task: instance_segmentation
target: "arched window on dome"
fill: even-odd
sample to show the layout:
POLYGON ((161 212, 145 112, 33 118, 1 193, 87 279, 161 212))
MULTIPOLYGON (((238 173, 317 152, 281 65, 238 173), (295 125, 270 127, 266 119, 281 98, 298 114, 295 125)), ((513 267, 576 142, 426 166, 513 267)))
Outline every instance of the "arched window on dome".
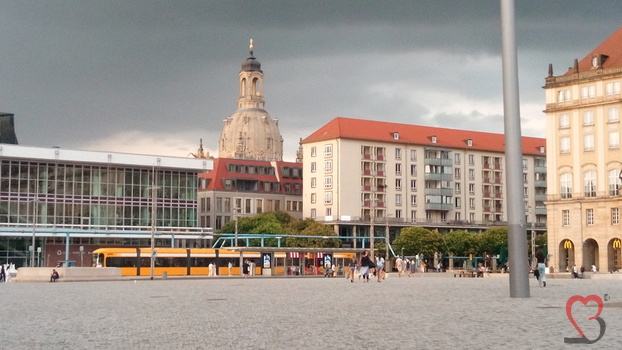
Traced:
POLYGON ((252 81, 252 94, 255 95, 260 95, 258 87, 258 78, 254 78, 252 81))
POLYGON ((271 138, 267 138, 266 141, 267 141, 266 145, 266 149, 270 150, 271 149, 273 148, 273 139, 271 138))
POLYGON ((241 80, 240 87, 240 96, 244 96, 246 93, 246 78, 244 78, 241 80))

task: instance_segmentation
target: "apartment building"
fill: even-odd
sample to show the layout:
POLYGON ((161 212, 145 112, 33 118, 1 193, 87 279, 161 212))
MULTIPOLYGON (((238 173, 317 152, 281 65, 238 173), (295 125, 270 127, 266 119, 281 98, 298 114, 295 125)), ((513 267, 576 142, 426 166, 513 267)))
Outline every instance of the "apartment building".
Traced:
MULTIPOLYGON (((394 237, 401 227, 416 225, 447 231, 455 228, 481 230, 494 225, 502 225, 506 223, 507 203, 505 181, 504 135, 480 132, 337 117, 323 126, 302 141, 304 190, 303 197, 303 216, 334 224, 336 231, 343 235, 368 236, 372 225, 376 234, 394 237)), ((530 230, 544 231, 546 227, 546 165, 545 138, 523 137, 523 167, 526 221, 530 230)))

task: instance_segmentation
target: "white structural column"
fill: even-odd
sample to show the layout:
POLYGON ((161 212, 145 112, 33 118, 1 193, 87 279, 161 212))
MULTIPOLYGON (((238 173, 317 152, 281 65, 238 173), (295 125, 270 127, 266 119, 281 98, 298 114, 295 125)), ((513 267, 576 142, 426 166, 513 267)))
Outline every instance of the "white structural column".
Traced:
POLYGON ((522 151, 517 62, 517 56, 515 38, 514 0, 501 0, 502 46, 504 112, 505 145, 506 165, 506 176, 508 200, 508 241, 510 276, 509 280, 510 286, 510 297, 530 298, 527 248, 525 222, 525 211, 523 195, 522 168, 522 151))

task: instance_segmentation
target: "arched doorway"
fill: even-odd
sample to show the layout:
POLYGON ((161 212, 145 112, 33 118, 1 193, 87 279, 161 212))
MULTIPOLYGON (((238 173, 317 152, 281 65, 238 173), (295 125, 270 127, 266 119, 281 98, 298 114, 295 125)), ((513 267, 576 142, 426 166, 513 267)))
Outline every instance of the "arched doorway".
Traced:
MULTIPOLYGON (((608 267, 607 265, 608 272, 616 272, 622 268, 622 260, 621 262, 622 254, 622 248, 621 250, 622 243, 621 239, 617 238, 613 238, 607 243, 608 249, 608 267)), ((601 271, 605 271, 604 269, 601 271)))
POLYGON ((587 239, 583 245, 583 259, 582 266, 589 272, 593 264, 597 266, 599 259, 599 250, 598 243, 593 239, 587 239))
POLYGON ((570 267, 572 267, 575 263, 575 245, 570 239, 565 239, 560 242, 558 249, 558 253, 559 259, 558 264, 559 268, 559 272, 569 271, 570 267))

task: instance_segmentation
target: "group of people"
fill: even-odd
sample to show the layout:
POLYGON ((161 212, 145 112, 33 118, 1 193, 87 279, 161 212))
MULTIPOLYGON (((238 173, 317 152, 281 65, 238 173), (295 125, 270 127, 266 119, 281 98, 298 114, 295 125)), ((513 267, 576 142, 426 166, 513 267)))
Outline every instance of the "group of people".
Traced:
MULTIPOLYGON (((573 264, 572 271, 573 278, 578 279, 583 279, 585 276, 585 267, 582 266, 579 270, 575 264, 573 264)), ((591 272, 595 275, 598 271, 597 267, 593 264, 591 266, 591 272)))
MULTIPOLYGON (((395 262, 395 266, 398 273, 398 277, 401 277, 402 275, 406 275, 409 277, 417 272, 417 269, 421 274, 425 273, 426 267, 426 263, 422 260, 418 260, 418 267, 415 259, 402 258, 398 256, 395 262)), ((439 266, 436 267, 439 268, 442 266, 439 261, 439 266)))
POLYGON ((9 264, 4 264, 0 265, 0 282, 9 282, 11 274, 12 272, 13 274, 16 272, 14 263, 7 263, 9 264))
POLYGON ((348 273, 346 277, 350 279, 353 284, 355 273, 358 269, 359 274, 359 278, 363 278, 363 282, 369 282, 370 278, 370 274, 375 273, 378 282, 379 282, 386 277, 385 264, 385 259, 380 255, 376 256, 375 262, 370 258, 369 253, 366 251, 361 254, 360 261, 354 258, 350 259, 348 273))

